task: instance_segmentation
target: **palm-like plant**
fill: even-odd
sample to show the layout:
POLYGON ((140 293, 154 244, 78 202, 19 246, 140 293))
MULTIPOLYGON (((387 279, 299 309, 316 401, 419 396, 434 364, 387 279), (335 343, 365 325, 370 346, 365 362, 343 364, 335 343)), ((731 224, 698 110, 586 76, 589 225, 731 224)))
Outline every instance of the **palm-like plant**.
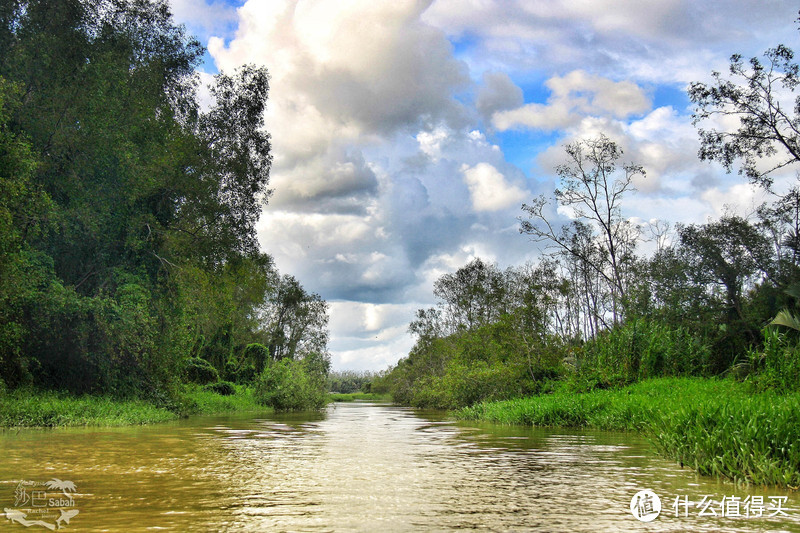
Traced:
MULTIPOLYGON (((769 325, 776 325, 788 327, 798 331, 800 331, 800 317, 796 314, 788 309, 784 309, 779 311, 775 318, 771 321, 769 325)), ((800 301, 800 283, 794 283, 785 289, 785 293, 800 301)))
POLYGON ((54 478, 44 484, 48 489, 54 489, 61 490, 66 498, 71 498, 70 492, 76 492, 77 489, 73 481, 63 481, 57 478, 54 478))

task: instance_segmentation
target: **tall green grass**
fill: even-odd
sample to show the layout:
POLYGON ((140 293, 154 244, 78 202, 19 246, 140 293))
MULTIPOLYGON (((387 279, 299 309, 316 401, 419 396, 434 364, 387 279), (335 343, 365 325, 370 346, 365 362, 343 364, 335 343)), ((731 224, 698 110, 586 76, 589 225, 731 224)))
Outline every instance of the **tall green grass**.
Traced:
POLYGON ((44 391, 32 389, 22 389, 6 392, 0 391, 0 428, 10 427, 120 426, 158 423, 194 414, 212 414, 255 411, 263 412, 270 409, 256 402, 252 389, 236 385, 236 393, 232 395, 223 395, 196 385, 188 385, 169 410, 142 400, 122 400, 104 396, 75 396, 65 392, 44 391))
POLYGON ((483 403, 457 411, 457 418, 490 421, 500 423, 545 426, 591 427, 600 429, 641 431, 649 437, 659 453, 695 469, 702 474, 724 477, 739 482, 795 487, 800 486, 800 393, 782 395, 772 392, 753 394, 747 385, 729 380, 712 380, 693 378, 662 378, 642 382, 618 390, 603 390, 579 394, 562 391, 554 394, 507 401, 483 403))
POLYGON ((700 375, 708 365, 710 357, 710 348, 697 336, 685 328, 669 326, 652 320, 642 319, 634 319, 601 333, 595 338, 588 341, 574 352, 574 366, 581 378, 601 388, 628 384, 645 379, 694 375, 700 375))
POLYGON ((155 423, 174 419, 179 416, 173 412, 140 400, 122 401, 103 396, 74 396, 64 393, 24 390, 16 390, 12 392, 0 393, 0 427, 52 427, 75 426, 116 426, 155 423))
POLYGON ((234 385, 235 393, 231 395, 222 395, 199 386, 187 386, 185 396, 188 406, 188 414, 211 414, 231 412, 266 411, 271 409, 257 402, 252 388, 241 385, 234 385))
POLYGON ((692 467, 701 474, 725 477, 736 481, 796 488, 800 485, 800 394, 782 395, 768 393, 749 397, 709 399, 662 412, 650 420, 647 428, 658 451, 664 455, 692 467))
POLYGON ((748 354, 751 374, 748 378, 756 390, 800 391, 800 344, 797 339, 797 334, 777 327, 766 327, 764 331, 764 344, 762 350, 751 349, 748 354))

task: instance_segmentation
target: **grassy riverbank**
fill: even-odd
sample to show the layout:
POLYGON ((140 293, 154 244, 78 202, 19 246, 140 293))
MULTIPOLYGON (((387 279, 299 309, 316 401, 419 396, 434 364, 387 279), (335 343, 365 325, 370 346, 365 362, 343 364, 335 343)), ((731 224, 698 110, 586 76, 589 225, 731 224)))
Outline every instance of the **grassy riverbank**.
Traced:
POLYGON ((214 392, 204 390, 198 386, 188 386, 181 398, 180 405, 172 409, 163 408, 142 400, 120 400, 105 396, 75 396, 65 393, 24 389, 0 394, 0 428, 23 427, 53 427, 86 426, 102 427, 149 424, 173 420, 194 414, 218 414, 234 412, 266 411, 271 409, 257 403, 251 389, 237 386, 235 394, 224 396, 214 392))
POLYGON ((563 392, 514 400, 482 403, 457 411, 457 418, 523 425, 585 427, 612 430, 633 430, 643 432, 651 439, 659 453, 693 468, 702 474, 725 477, 737 481, 797 488, 800 484, 800 394, 752 393, 747 385, 728 380, 714 380, 694 378, 664 378, 645 381, 625 388, 578 394, 563 392))
POLYGON ((0 427, 54 427, 77 426, 112 426, 135 425, 161 422, 178 418, 177 414, 171 411, 140 400, 123 401, 101 396, 73 396, 62 393, 39 391, 20 390, 0 395, 0 427))

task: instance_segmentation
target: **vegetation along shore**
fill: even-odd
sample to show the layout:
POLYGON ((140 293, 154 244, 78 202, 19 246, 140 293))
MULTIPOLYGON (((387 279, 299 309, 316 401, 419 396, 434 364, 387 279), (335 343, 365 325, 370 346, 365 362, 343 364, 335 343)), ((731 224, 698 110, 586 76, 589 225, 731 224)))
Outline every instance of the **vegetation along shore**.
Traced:
POLYGON ((543 426, 586 427, 608 430, 640 431, 646 435, 659 453, 703 474, 724 477, 735 481, 781 486, 796 490, 800 484, 800 393, 778 394, 772 391, 754 394, 746 385, 734 381, 697 378, 658 378, 613 390, 598 390, 578 394, 562 391, 540 396, 493 402, 484 402, 456 411, 456 418, 509 424, 543 426))

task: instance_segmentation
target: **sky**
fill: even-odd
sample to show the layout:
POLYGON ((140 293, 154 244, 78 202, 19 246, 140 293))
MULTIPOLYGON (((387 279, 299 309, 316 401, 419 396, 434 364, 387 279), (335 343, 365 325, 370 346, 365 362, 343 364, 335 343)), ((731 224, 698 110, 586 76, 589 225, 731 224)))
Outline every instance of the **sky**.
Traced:
POLYGON ((518 230, 522 204, 541 194, 551 197, 556 183, 554 168, 564 160, 564 145, 603 134, 620 144, 624 161, 643 165, 647 177, 636 182, 637 192, 623 207, 625 216, 639 222, 704 223, 727 211, 748 215, 762 198, 741 176, 698 158, 698 137, 686 91, 692 81, 710 82, 712 70, 725 72, 732 53, 755 57, 780 43, 798 49, 797 5, 791 1, 597 0, 246 0, 171 0, 174 17, 208 48, 199 72, 202 80, 248 63, 266 66, 271 76, 266 125, 272 139, 271 197, 257 226, 261 247, 275 258, 278 267, 329 302, 332 366, 334 370, 382 370, 407 355, 414 342, 407 329, 417 309, 434 305, 433 282, 477 257, 503 268, 537 260, 543 250, 518 230))

